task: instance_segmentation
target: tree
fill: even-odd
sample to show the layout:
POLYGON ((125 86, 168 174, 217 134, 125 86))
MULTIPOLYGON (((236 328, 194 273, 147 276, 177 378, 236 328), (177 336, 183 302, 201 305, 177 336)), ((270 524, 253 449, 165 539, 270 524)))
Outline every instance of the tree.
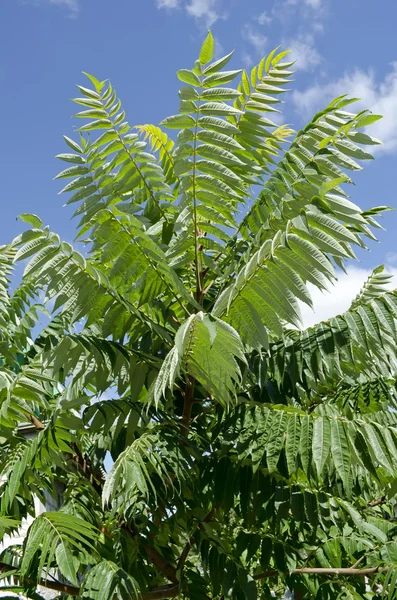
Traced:
POLYGON ((63 188, 78 215, 77 238, 84 244, 82 253, 53 233, 34 214, 21 216, 32 227, 1 249, 1 531, 13 532, 33 509, 33 497, 62 492, 61 510, 36 516, 22 547, 12 546, 3 553, 0 566, 6 586, 36 600, 38 583, 66 597, 78 596, 95 600, 143 598, 269 598, 271 591, 281 598, 287 585, 300 598, 374 598, 384 593, 393 598, 397 576, 397 549, 393 508, 397 491, 396 342, 397 292, 388 291, 389 276, 377 268, 347 312, 306 330, 300 329, 300 302, 311 304, 308 283, 323 290, 358 246, 363 248, 385 206, 363 211, 348 199, 345 186, 361 160, 373 158, 363 147, 380 143, 362 130, 381 117, 367 112, 346 112, 353 99, 341 95, 296 134, 270 120, 292 72, 287 52, 273 51, 250 71, 225 69, 233 53, 213 62, 213 37, 209 33, 192 70, 181 69, 180 112, 163 120, 162 127, 177 133, 175 142, 159 126, 129 126, 113 85, 88 75, 91 88, 79 86, 79 141, 64 137, 71 151, 58 157, 68 165, 57 177, 72 180, 63 188), (21 283, 12 285, 13 263, 26 263, 21 283), (38 434, 27 441, 17 429, 30 420, 38 434), (365 574, 372 590, 366 590, 365 574))

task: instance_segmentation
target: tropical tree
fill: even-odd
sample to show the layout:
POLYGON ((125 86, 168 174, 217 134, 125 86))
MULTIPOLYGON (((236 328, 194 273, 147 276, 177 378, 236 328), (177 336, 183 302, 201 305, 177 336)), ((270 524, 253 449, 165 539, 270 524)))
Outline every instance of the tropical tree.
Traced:
POLYGON ((209 33, 192 70, 180 69, 180 112, 154 125, 129 126, 113 85, 88 75, 89 87, 79 86, 77 119, 85 119, 75 139, 64 137, 70 151, 57 157, 68 164, 57 178, 70 180, 62 190, 76 207, 78 250, 45 227, 36 215, 21 215, 31 227, 1 249, 0 310, 1 533, 14 533, 26 516, 34 516, 34 498, 60 497, 60 509, 35 516, 22 545, 9 546, 2 554, 0 567, 5 588, 36 600, 46 587, 60 598, 79 597, 90 599, 230 598, 243 599, 282 597, 287 586, 299 598, 394 598, 397 576, 397 549, 394 504, 397 491, 396 342, 397 293, 388 289, 389 276, 377 268, 347 312, 306 330, 300 327, 300 302, 312 305, 308 285, 324 290, 347 260, 354 257, 354 246, 364 247, 385 206, 363 211, 349 200, 345 189, 360 161, 373 158, 363 147, 380 143, 362 130, 381 117, 367 112, 346 112, 355 99, 339 96, 296 134, 272 120, 292 72, 287 52, 273 51, 251 70, 225 70, 233 53, 213 61, 214 41, 209 33), (18 260, 25 264, 22 280, 11 274, 18 260), (22 434, 26 421, 36 432, 32 438, 22 434))

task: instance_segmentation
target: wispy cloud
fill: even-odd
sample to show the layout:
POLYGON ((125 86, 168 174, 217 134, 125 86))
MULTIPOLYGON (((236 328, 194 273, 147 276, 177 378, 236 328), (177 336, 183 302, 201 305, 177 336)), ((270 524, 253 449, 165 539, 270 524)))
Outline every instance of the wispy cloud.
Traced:
POLYGON ((270 17, 274 20, 278 20, 282 25, 284 29, 294 31, 293 38, 302 36, 305 39, 307 35, 311 36, 323 33, 325 27, 326 19, 329 14, 328 0, 275 0, 271 9, 265 14, 265 18, 270 17))
POLYGON ((264 25, 269 24, 272 22, 273 18, 269 15, 267 11, 263 11, 258 17, 257 20, 259 24, 260 25, 264 25))
POLYGON ((397 253, 395 252, 388 252, 386 255, 386 260, 388 264, 393 265, 397 265, 397 253))
POLYGON ((242 35, 245 40, 252 46, 254 50, 256 55, 260 56, 264 55, 267 42, 267 37, 255 29, 249 24, 246 24, 242 31, 242 35))
POLYGON ((215 35, 214 40, 214 58, 217 59, 221 58, 225 53, 224 47, 223 46, 219 39, 215 35))
POLYGON ((217 4, 218 4, 217 0, 190 0, 186 5, 186 9, 188 14, 197 19, 204 21, 207 27, 209 27, 215 23, 221 16, 218 10, 217 4))
MULTIPOLYGON (((349 307, 352 301, 360 291, 365 281, 371 273, 370 269, 361 268, 356 266, 352 266, 347 269, 347 273, 340 273, 335 285, 329 287, 329 292, 322 292, 309 284, 310 292, 312 297, 314 310, 305 304, 301 304, 302 319, 305 327, 311 326, 315 324, 333 317, 346 311, 349 307)), ((395 289, 397 286, 397 269, 392 267, 388 267, 387 272, 394 276, 390 284, 390 289, 395 289)))
POLYGON ((310 71, 320 64, 323 59, 315 47, 313 36, 307 35, 290 40, 288 43, 284 44, 286 48, 290 49, 291 53, 288 59, 296 61, 294 66, 295 70, 300 70, 310 71))
POLYGON ((284 5, 286 7, 291 7, 293 6, 299 8, 303 7, 307 7, 316 10, 323 10, 326 6, 328 0, 285 0, 284 5))
POLYGON ((51 5, 55 5, 67 9, 69 16, 73 18, 77 16, 80 10, 79 0, 32 0, 28 3, 38 6, 51 5))
POLYGON ((324 0, 304 0, 305 4, 310 7, 316 9, 317 9, 323 6, 324 4, 324 0))
POLYGON ((156 4, 159 9, 170 9, 183 8, 189 16, 193 17, 197 22, 198 24, 210 27, 219 19, 223 17, 220 11, 219 4, 219 0, 156 0, 156 4))
POLYGON ((159 9, 164 8, 172 9, 177 8, 181 5, 180 4, 179 0, 156 0, 156 5, 159 9))
POLYGON ((254 65, 255 61, 252 56, 252 55, 247 52, 243 52, 241 56, 242 62, 247 69, 253 66, 254 65))
POLYGON ((397 152, 397 62, 391 63, 391 69, 383 80, 378 81, 374 71, 357 69, 344 75, 339 79, 322 84, 317 83, 303 91, 293 91, 293 99, 297 111, 305 118, 309 117, 317 110, 323 107, 333 98, 343 94, 361 98, 360 102, 356 105, 358 109, 367 108, 376 114, 382 114, 383 118, 370 126, 369 133, 383 142, 383 146, 374 146, 378 151, 389 152, 397 152))
MULTIPOLYGON (((274 0, 271 5, 243 27, 242 32, 243 37, 254 46, 257 54, 263 53, 267 39, 262 32, 266 26, 273 22, 280 22, 285 33, 283 47, 291 50, 290 58, 296 62, 295 68, 308 71, 314 69, 323 59, 315 45, 315 37, 324 32, 324 20, 328 12, 328 0, 274 0)), ((248 62, 247 55, 250 59, 250 53, 245 52, 246 62, 248 62)))
POLYGON ((318 34, 324 32, 324 25, 322 22, 318 21, 313 21, 312 24, 313 31, 318 34))

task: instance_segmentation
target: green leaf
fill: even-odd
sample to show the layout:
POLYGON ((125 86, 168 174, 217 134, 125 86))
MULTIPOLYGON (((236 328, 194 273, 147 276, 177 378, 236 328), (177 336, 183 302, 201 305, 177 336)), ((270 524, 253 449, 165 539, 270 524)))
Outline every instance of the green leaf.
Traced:
POLYGON ((241 70, 236 70, 232 71, 225 71, 208 75, 203 79, 202 84, 204 88, 212 87, 226 84, 231 82, 235 77, 241 73, 241 70))
POLYGON ((310 470, 312 457, 312 449, 313 429, 313 425, 312 420, 309 415, 305 415, 301 421, 301 427, 300 450, 300 456, 302 464, 304 471, 308 474, 310 470))
POLYGON ((322 197, 324 196, 330 191, 336 188, 337 187, 342 183, 346 182, 348 178, 336 178, 329 181, 324 182, 320 187, 318 191, 318 195, 322 197))
POLYGON ((42 227, 43 223, 40 218, 36 215, 28 213, 22 213, 18 216, 22 219, 21 220, 29 224, 33 227, 38 229, 42 227))
POLYGON ((85 72, 82 73, 94 84, 94 85, 97 92, 100 93, 106 83, 106 80, 101 82, 92 75, 89 74, 85 72))
POLYGON ((82 592, 82 597, 91 600, 112 600, 115 596, 121 600, 132 600, 140 598, 140 593, 138 585, 135 579, 121 568, 120 566, 109 560, 103 560, 89 570, 84 580, 82 592))
POLYGON ((292 414, 288 419, 287 431, 286 440, 286 456, 287 460, 288 472, 290 475, 295 473, 297 465, 297 459, 299 450, 300 436, 300 417, 296 414, 292 414))
POLYGON ((368 126, 377 121, 383 118, 383 116, 381 115, 376 115, 370 114, 362 117, 358 119, 355 125, 356 129, 357 129, 368 126))
POLYGON ((80 145, 70 138, 64 135, 63 137, 65 141, 70 148, 76 152, 80 153, 84 152, 83 151, 80 145))
POLYGON ((271 430, 266 449, 266 459, 269 471, 272 472, 276 470, 281 450, 284 444, 284 438, 287 420, 287 415, 282 411, 274 413, 271 425, 271 430))
POLYGON ((177 72, 178 79, 183 82, 192 85, 196 86, 200 86, 200 80, 198 76, 192 71, 186 69, 182 69, 177 72))
POLYGON ((71 551, 71 549, 67 543, 63 543, 58 545, 55 553, 57 564, 63 576, 70 581, 73 585, 77 585, 77 573, 76 562, 71 551))
POLYGON ((186 114, 182 114, 180 115, 176 115, 165 118, 160 124, 161 125, 171 129, 181 129, 193 127, 196 121, 190 116, 186 114))
POLYGON ((78 164, 83 164, 86 162, 84 158, 82 156, 73 154, 60 154, 55 157, 67 162, 78 164))
POLYGON ((234 125, 225 120, 219 118, 214 116, 201 116, 198 121, 199 125, 204 129, 217 132, 222 134, 231 136, 239 133, 239 129, 234 125))
POLYGON ((94 91, 79 85, 77 85, 77 87, 83 95, 89 98, 100 100, 100 94, 94 91))
POLYGON ((206 64, 212 60, 214 52, 214 39, 210 30, 207 36, 203 43, 200 51, 199 60, 202 65, 206 64))
POLYGON ((237 98, 241 95, 240 92, 232 88, 227 88, 218 87, 214 88, 210 88, 206 89, 201 92, 201 98, 204 100, 211 100, 222 101, 233 100, 237 98))
POLYGON ((347 493, 349 493, 350 483, 351 456, 348 439, 345 430, 343 422, 338 419, 333 419, 331 422, 331 454, 337 471, 341 478, 347 493))
POLYGON ((215 61, 209 65, 203 70, 203 74, 208 75, 219 71, 225 66, 226 66, 232 57, 234 53, 234 51, 231 52, 225 56, 215 61))
POLYGON ((393 472, 393 467, 391 462, 389 453, 381 432, 376 426, 366 423, 363 428, 363 432, 368 440, 368 446, 373 457, 374 462, 378 462, 379 463, 386 468, 389 472, 393 472))
POLYGON ((369 159, 373 159, 373 156, 359 147, 354 144, 350 141, 346 140, 336 140, 334 146, 346 155, 351 156, 358 159, 364 160, 369 159))
POLYGON ((225 103, 217 102, 207 102, 200 105, 199 112, 203 114, 207 113, 218 116, 239 115, 243 114, 241 111, 225 103))
POLYGON ((312 446, 313 458, 319 479, 322 476, 324 467, 329 455, 331 443, 331 426, 328 418, 320 416, 314 420, 313 433, 313 448, 312 446))
POLYGON ((157 407, 158 407, 161 397, 165 395, 167 387, 172 390, 176 378, 179 374, 180 368, 180 356, 176 345, 167 355, 164 360, 155 383, 154 390, 154 401, 157 407))
POLYGON ((229 135, 222 134, 216 131, 206 130, 202 130, 197 133, 197 138, 199 141, 207 143, 211 145, 216 146, 222 147, 234 151, 239 150, 243 150, 243 147, 234 138, 229 135))
POLYGON ((245 96, 249 96, 251 91, 250 86, 249 79, 246 70, 243 70, 242 73, 242 84, 244 92, 247 95, 245 96))
POLYGON ((105 118, 101 118, 93 121, 85 125, 82 126, 77 130, 82 132, 87 131, 93 131, 101 129, 109 129, 112 125, 112 121, 111 123, 110 119, 105 118))

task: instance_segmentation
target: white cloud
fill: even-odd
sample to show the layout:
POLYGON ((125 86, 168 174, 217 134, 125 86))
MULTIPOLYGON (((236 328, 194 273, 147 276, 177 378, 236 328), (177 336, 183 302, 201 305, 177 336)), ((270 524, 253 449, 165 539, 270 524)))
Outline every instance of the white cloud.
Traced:
POLYGON ((246 24, 243 29, 242 34, 243 38, 250 44, 254 47, 255 53, 259 56, 263 56, 265 52, 265 49, 267 41, 267 37, 255 30, 248 24, 246 24))
POLYGON ((179 6, 179 0, 156 0, 156 4, 159 9, 164 8, 172 9, 174 8, 178 8, 179 6))
POLYGON ((156 0, 156 4, 159 9, 174 9, 182 7, 186 10, 187 14, 196 19, 200 24, 204 24, 207 28, 212 26, 222 16, 218 11, 218 0, 156 0))
POLYGON ((271 23, 273 19, 268 15, 266 11, 264 11, 258 16, 257 20, 260 25, 270 24, 271 23))
POLYGON ((388 252, 386 255, 386 260, 388 264, 392 265, 396 265, 397 263, 397 253, 395 252, 388 252))
POLYGON ((323 23, 314 21, 312 24, 313 30, 316 33, 323 33, 324 31, 324 27, 323 23))
POLYGON ((242 55, 242 61, 244 65, 247 69, 253 66, 255 61, 254 60, 252 56, 248 53, 247 52, 243 52, 242 55))
MULTIPOLYGON (((322 292, 313 286, 309 285, 310 292, 313 300, 314 312, 308 305, 301 303, 302 318, 304 327, 308 327, 325 320, 345 312, 349 307, 352 301, 359 292, 372 270, 356 266, 352 266, 347 269, 347 274, 343 273, 338 274, 338 279, 335 285, 329 287, 329 292, 322 292)), ((389 287, 393 289, 397 287, 397 268, 388 267, 387 272, 394 276, 389 287)))
POLYGON ((307 41, 307 37, 323 33, 325 24, 329 13, 329 5, 328 0, 274 0, 273 6, 270 12, 270 16, 281 23, 284 31, 289 31, 293 32, 294 39, 298 38, 302 43, 305 42, 312 46, 312 40, 307 41))
POLYGON ((304 0, 305 4, 310 7, 316 9, 320 8, 322 6, 323 2, 323 0, 304 0))
POLYGON ((286 11, 297 11, 302 9, 306 9, 306 13, 302 16, 309 18, 313 18, 313 12, 319 13, 326 11, 327 0, 285 0, 284 3, 279 2, 275 2, 274 7, 273 5, 272 13, 274 16, 279 15, 285 15, 286 11))
MULTIPOLYGON (((322 10, 325 6, 326 2, 326 0, 286 0, 285 2, 285 6, 295 6, 298 8, 302 6, 306 6, 312 9, 318 10, 322 10)), ((276 9, 276 4, 275 7, 276 9)))
POLYGON ((322 61, 322 57, 316 49, 314 45, 313 36, 307 35, 304 37, 300 37, 290 40, 285 46, 292 51, 288 59, 296 61, 294 66, 295 70, 300 70, 310 71, 322 61))
POLYGON ((323 107, 332 99, 342 94, 361 98, 361 102, 356 105, 357 109, 369 108, 373 113, 383 115, 383 118, 370 126, 369 133, 383 142, 383 146, 378 148, 385 152, 397 151, 397 62, 393 62, 389 73, 381 81, 377 80, 373 70, 365 71, 358 69, 344 75, 339 79, 323 84, 317 84, 302 91, 296 91, 292 94, 297 111, 306 118, 310 116, 318 109, 323 107))
POLYGON ((221 58, 225 53, 224 47, 217 37, 215 37, 214 40, 214 58, 217 59, 221 58))
POLYGON ((80 10, 79 1, 80 0, 41 0, 40 4, 44 4, 46 2, 49 4, 56 5, 62 7, 67 8, 71 17, 76 17, 80 10))
POLYGON ((199 20, 203 20, 208 28, 215 23, 219 19, 221 15, 217 11, 217 0, 189 0, 188 4, 186 4, 186 9, 189 15, 199 20))

